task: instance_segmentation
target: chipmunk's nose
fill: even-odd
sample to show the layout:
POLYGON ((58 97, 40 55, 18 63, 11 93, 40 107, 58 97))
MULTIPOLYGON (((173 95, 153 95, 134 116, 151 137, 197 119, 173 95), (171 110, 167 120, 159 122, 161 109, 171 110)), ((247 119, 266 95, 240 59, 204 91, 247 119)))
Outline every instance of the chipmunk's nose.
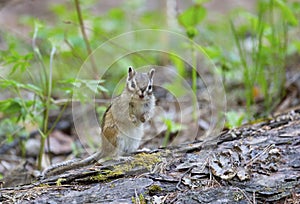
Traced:
POLYGON ((139 94, 139 98, 142 99, 145 97, 145 90, 141 89, 138 94, 139 94))

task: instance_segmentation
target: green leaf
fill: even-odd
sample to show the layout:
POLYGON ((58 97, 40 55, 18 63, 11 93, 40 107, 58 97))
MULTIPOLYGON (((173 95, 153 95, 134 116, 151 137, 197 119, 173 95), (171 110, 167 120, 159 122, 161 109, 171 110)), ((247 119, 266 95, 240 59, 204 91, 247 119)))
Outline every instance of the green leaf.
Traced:
POLYGON ((218 59, 222 58, 222 53, 220 47, 216 46, 208 46, 203 48, 206 53, 209 57, 209 58, 214 59, 218 59))
POLYGON ((183 128, 182 124, 173 122, 171 119, 166 118, 165 120, 164 118, 164 122, 167 127, 167 128, 170 132, 171 133, 175 133, 183 129, 183 128))
POLYGON ((15 117, 9 117, 11 118, 6 118, 1 120, 0 123, 0 135, 5 136, 6 141, 4 142, 8 143, 13 142, 15 140, 15 136, 21 135, 20 134, 20 133, 25 135, 26 133, 23 132, 18 125, 17 121, 15 117))
POLYGON ((4 80, 0 80, 0 87, 3 88, 18 88, 22 89, 27 90, 38 95, 42 95, 43 93, 42 89, 39 87, 32 84, 23 84, 18 82, 14 80, 2 79, 4 80))
POLYGON ((118 8, 112 8, 108 13, 109 19, 114 19, 122 21, 124 19, 125 15, 125 13, 122 9, 118 8))
POLYGON ((0 79, 0 87, 3 88, 14 87, 14 88, 18 86, 18 82, 17 82, 13 80, 2 79, 1 81, 0 79))
POLYGON ((176 68, 180 76, 184 77, 184 75, 185 77, 187 72, 185 68, 185 64, 184 62, 180 57, 175 54, 171 54, 170 57, 170 59, 176 68))
POLYGON ((11 114, 20 113, 22 108, 22 106, 21 99, 19 98, 11 98, 9 99, 0 101, 0 112, 7 114, 11 114))
POLYGON ((99 84, 98 83, 98 87, 97 87, 99 91, 106 92, 108 92, 108 89, 107 89, 103 86, 99 84))
POLYGON ((188 37, 188 38, 192 39, 198 34, 198 30, 194 27, 190 27, 186 29, 186 33, 188 37))
POLYGON ((93 92, 97 92, 97 88, 99 81, 97 80, 82 80, 82 81, 86 86, 88 88, 93 92))
POLYGON ((87 95, 87 93, 86 92, 82 92, 76 91, 76 96, 74 95, 74 90, 80 89, 83 88, 87 88, 87 91, 91 91, 91 92, 96 94, 102 91, 103 92, 108 92, 108 91, 105 87, 100 84, 104 82, 104 80, 87 80, 71 78, 72 79, 65 80, 59 82, 65 86, 65 87, 61 88, 68 94, 72 94, 75 98, 79 98, 80 100, 84 100, 84 99, 87 95))
POLYGON ((201 4, 211 1, 209 0, 194 0, 192 1, 196 4, 201 4))
POLYGON ((4 59, 5 65, 7 65, 12 64, 13 66, 11 72, 8 74, 11 75, 17 71, 18 70, 22 72, 24 72, 29 65, 30 65, 30 61, 33 57, 33 54, 31 53, 29 53, 25 55, 21 55, 18 53, 12 50, 10 56, 5 57, 4 59))
POLYGON ((11 98, 4 100, 0 101, 0 112, 8 115, 15 114, 17 114, 19 118, 24 120, 28 114, 30 114, 29 110, 31 110, 31 108, 35 103, 35 101, 33 100, 26 100, 19 98, 11 98))
POLYGON ((199 5, 197 4, 189 8, 183 12, 178 16, 178 20, 181 25, 186 29, 191 29, 189 28, 197 26, 202 20, 203 20, 206 15, 206 9, 201 5, 199 5))
POLYGON ((283 14, 286 19, 291 25, 296 26, 298 25, 298 21, 295 16, 291 10, 284 1, 280 0, 274 0, 276 5, 280 8, 283 14))
POLYGON ((25 89, 34 93, 38 95, 42 95, 43 94, 43 90, 39 87, 32 84, 21 84, 20 87, 21 88, 25 89))
POLYGON ((237 127, 242 125, 243 120, 245 116, 243 113, 239 113, 235 111, 230 111, 226 113, 225 112, 226 120, 226 125, 228 128, 232 128, 237 127))
POLYGON ((44 26, 44 24, 42 23, 43 22, 37 19, 34 19, 34 27, 37 29, 43 28, 44 26))

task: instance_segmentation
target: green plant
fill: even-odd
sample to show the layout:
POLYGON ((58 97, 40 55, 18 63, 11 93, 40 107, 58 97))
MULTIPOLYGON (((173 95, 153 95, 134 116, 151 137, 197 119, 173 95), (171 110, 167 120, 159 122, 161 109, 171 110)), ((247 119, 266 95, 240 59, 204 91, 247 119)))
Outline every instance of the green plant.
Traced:
MULTIPOLYGON (((135 22, 131 21, 132 15, 125 15, 134 7, 143 4, 133 5, 129 3, 124 3, 126 7, 114 8, 102 14, 95 15, 90 7, 96 2, 92 0, 90 1, 74 1, 74 9, 69 9, 63 4, 54 4, 49 7, 55 13, 54 26, 30 16, 24 16, 20 19, 21 23, 30 27, 34 30, 32 40, 32 45, 25 44, 23 40, 17 40, 16 36, 8 35, 4 36, 8 44, 8 50, 2 51, 0 56, 1 64, 10 71, 7 76, 3 75, 0 82, 0 88, 8 93, 7 99, 0 101, 0 111, 6 119, 10 121, 16 129, 7 134, 7 142, 11 141, 20 134, 21 131, 26 131, 27 124, 32 124, 38 128, 41 135, 41 146, 38 163, 40 169, 42 155, 44 150, 44 144, 49 135, 67 107, 71 98, 84 102, 90 99, 86 91, 81 91, 74 92, 74 89, 83 89, 96 94, 101 94, 107 91, 102 84, 104 81, 97 78, 98 72, 101 73, 107 67, 101 67, 101 60, 97 65, 97 71, 92 58, 90 58, 93 68, 93 72, 94 80, 79 79, 75 79, 77 73, 85 59, 91 54, 92 50, 96 48, 103 42, 120 33, 127 31, 129 23, 133 25, 132 29, 136 29, 143 28, 144 25, 139 23, 135 24, 136 21, 153 24, 153 19, 160 19, 159 14, 150 12, 135 14, 135 22), (60 111, 53 126, 49 128, 49 113, 54 109, 60 111), (23 97, 24 92, 31 94, 33 97, 23 97), (59 99, 55 101, 54 97, 59 99)), ((124 72, 119 67, 127 67, 128 64, 135 65, 154 64, 158 56, 143 58, 137 54, 133 54, 126 62, 117 62, 115 66, 121 71, 116 72, 113 68, 112 74, 107 71, 109 80, 106 86, 111 92, 124 72)), ((117 49, 123 49, 122 45, 112 44, 109 53, 113 53, 117 49)), ((140 47, 147 47, 147 41, 141 41, 133 45, 140 47)), ((1 118, 0 125, 5 124, 5 120, 1 118)))
POLYGON ((171 119, 165 118, 164 120, 164 124, 165 124, 167 128, 165 134, 164 139, 162 145, 164 147, 166 147, 167 146, 170 139, 170 135, 171 133, 175 133, 181 130, 182 130, 183 127, 182 124, 179 124, 172 121, 171 119))
MULTIPOLYGON (((40 101, 36 100, 36 97, 32 99, 24 99, 21 93, 28 92, 35 93, 36 96, 42 94, 41 93, 41 90, 33 84, 25 84, 17 82, 18 81, 2 78, 0 80, 0 87, 2 90, 9 89, 14 92, 16 96, 14 98, 10 98, 0 101, 0 111, 5 119, 1 120, 0 126, 1 128, 1 136, 3 133, 6 137, 6 142, 9 143, 20 137, 25 135, 26 137, 29 135, 26 131, 26 128, 30 122, 34 126, 36 122, 40 120, 39 115, 41 111, 41 105, 40 101)), ((23 157, 25 155, 23 143, 20 143, 23 157)))
MULTIPOLYGON (((44 151, 44 146, 47 139, 48 150, 50 146, 48 137, 60 119, 72 96, 74 88, 80 88, 84 86, 96 93, 107 90, 100 85, 104 80, 86 80, 74 79, 64 80, 59 83, 65 86, 63 90, 69 98, 60 106, 56 103, 52 96, 53 94, 53 85, 54 57, 60 42, 55 36, 49 37, 51 47, 49 59, 49 68, 47 68, 46 63, 48 60, 37 45, 37 40, 40 29, 43 29, 43 25, 39 22, 35 22, 33 37, 32 41, 33 53, 29 53, 25 55, 20 55, 16 50, 12 49, 12 55, 8 55, 5 59, 5 65, 12 65, 12 69, 8 77, 3 77, 0 81, 0 88, 4 89, 10 87, 10 90, 15 92, 16 96, 0 101, 0 112, 10 119, 10 121, 17 124, 21 122, 19 130, 23 130, 27 123, 36 124, 39 132, 41 136, 39 153, 38 158, 38 167, 40 170, 44 151), (19 82, 18 80, 10 79, 16 71, 25 72, 31 80, 31 83, 23 82, 19 82), (60 109, 60 112, 51 127, 49 127, 49 112, 54 109, 60 109), (30 62, 37 62, 40 69, 40 71, 33 74, 33 71, 30 62), (32 99, 24 98, 22 94, 25 91, 34 95, 32 99), (32 58, 33 54, 35 58, 32 58)), ((83 95, 74 96, 75 99, 80 99, 87 98, 83 95)), ((8 134, 14 136, 20 131, 15 131, 14 133, 8 134)))
MULTIPOLYGON (((178 21, 180 25, 184 28, 187 36, 191 41, 190 46, 192 58, 192 67, 193 65, 192 72, 192 89, 195 96, 194 98, 193 96, 193 104, 194 108, 193 115, 194 120, 196 120, 197 114, 196 116, 197 98, 197 67, 197 49, 192 41, 197 35, 198 33, 197 27, 201 21, 205 18, 206 14, 206 10, 202 4, 206 1, 201 0, 194 2, 196 3, 178 15, 178 21)), ((179 65, 181 64, 176 63, 175 65, 179 65)), ((180 66, 178 68, 180 71, 180 66)))
POLYGON ((147 203, 145 199, 143 194, 142 193, 138 195, 132 197, 132 203, 135 204, 146 204, 147 203))
POLYGON ((238 127, 241 126, 245 117, 244 113, 240 113, 235 111, 229 111, 225 113, 226 121, 225 127, 226 125, 226 127, 231 129, 232 128, 238 127))
MULTIPOLYGON (((38 129, 40 133, 41 137, 41 147, 38 159, 38 168, 41 169, 41 162, 44 149, 45 140, 53 128, 48 129, 48 122, 49 112, 53 105, 51 102, 52 84, 53 57, 56 49, 54 45, 51 52, 50 57, 49 73, 47 71, 42 56, 36 44, 36 38, 40 25, 36 23, 33 39, 33 47, 35 56, 41 64, 42 72, 39 79, 41 83, 41 86, 34 85, 33 83, 22 83, 12 79, 1 78, 0 83, 0 87, 5 88, 9 87, 13 89, 16 94, 16 98, 10 98, 1 101, 1 107, 0 112, 10 117, 11 121, 14 121, 15 123, 22 122, 21 129, 26 126, 27 123, 37 124, 42 127, 38 129), (22 96, 22 93, 25 91, 29 92, 33 94, 33 99, 27 99, 22 96)), ((37 78, 32 75, 28 68, 29 62, 30 57, 26 56, 32 56, 31 52, 24 57, 20 55, 13 51, 13 56, 6 58, 6 64, 13 64, 12 69, 10 76, 18 69, 22 72, 26 71, 34 83, 37 78)))
POLYGON ((247 107, 248 118, 252 117, 253 113, 251 108, 255 102, 255 97, 253 91, 258 85, 264 97, 265 116, 267 114, 277 105, 284 94, 285 74, 288 40, 288 34, 290 27, 298 25, 298 22, 292 10, 286 1, 278 0, 260 0, 258 3, 258 15, 253 15, 247 12, 238 12, 232 19, 237 19, 242 16, 245 20, 245 23, 240 25, 236 25, 233 20, 230 21, 231 27, 243 69, 243 77, 245 88, 245 95, 247 107), (245 46, 245 35, 250 39, 251 46, 250 49, 245 46))

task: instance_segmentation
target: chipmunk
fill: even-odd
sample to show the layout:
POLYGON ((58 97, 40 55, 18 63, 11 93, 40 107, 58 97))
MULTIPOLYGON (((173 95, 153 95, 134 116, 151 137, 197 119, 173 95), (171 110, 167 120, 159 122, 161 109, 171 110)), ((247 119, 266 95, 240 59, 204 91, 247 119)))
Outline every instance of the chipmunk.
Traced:
POLYGON ((153 94, 153 78, 155 70, 151 69, 148 73, 141 73, 137 72, 130 66, 128 69, 128 74, 126 84, 126 86, 121 94, 112 100, 111 104, 107 109, 102 119, 101 128, 101 133, 102 143, 101 150, 82 160, 73 160, 54 165, 49 167, 42 172, 42 178, 55 174, 69 170, 89 165, 108 157, 116 157, 136 151, 139 146, 144 133, 143 124, 153 116, 155 105, 155 98, 153 94))

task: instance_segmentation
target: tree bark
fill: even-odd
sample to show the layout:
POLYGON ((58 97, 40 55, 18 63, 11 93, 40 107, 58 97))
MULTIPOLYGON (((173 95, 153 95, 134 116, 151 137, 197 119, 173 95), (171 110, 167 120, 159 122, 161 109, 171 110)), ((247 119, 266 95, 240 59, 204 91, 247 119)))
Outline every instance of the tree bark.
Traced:
POLYGON ((300 197, 300 109, 295 109, 265 121, 222 132, 214 141, 200 141, 150 152, 138 153, 129 157, 127 161, 108 161, 100 165, 95 165, 66 172, 62 175, 54 176, 15 188, 1 188, 0 193, 0 202, 7 203, 15 202, 26 203, 48 203, 50 200, 57 203, 147 203, 275 203, 299 203, 300 197))

